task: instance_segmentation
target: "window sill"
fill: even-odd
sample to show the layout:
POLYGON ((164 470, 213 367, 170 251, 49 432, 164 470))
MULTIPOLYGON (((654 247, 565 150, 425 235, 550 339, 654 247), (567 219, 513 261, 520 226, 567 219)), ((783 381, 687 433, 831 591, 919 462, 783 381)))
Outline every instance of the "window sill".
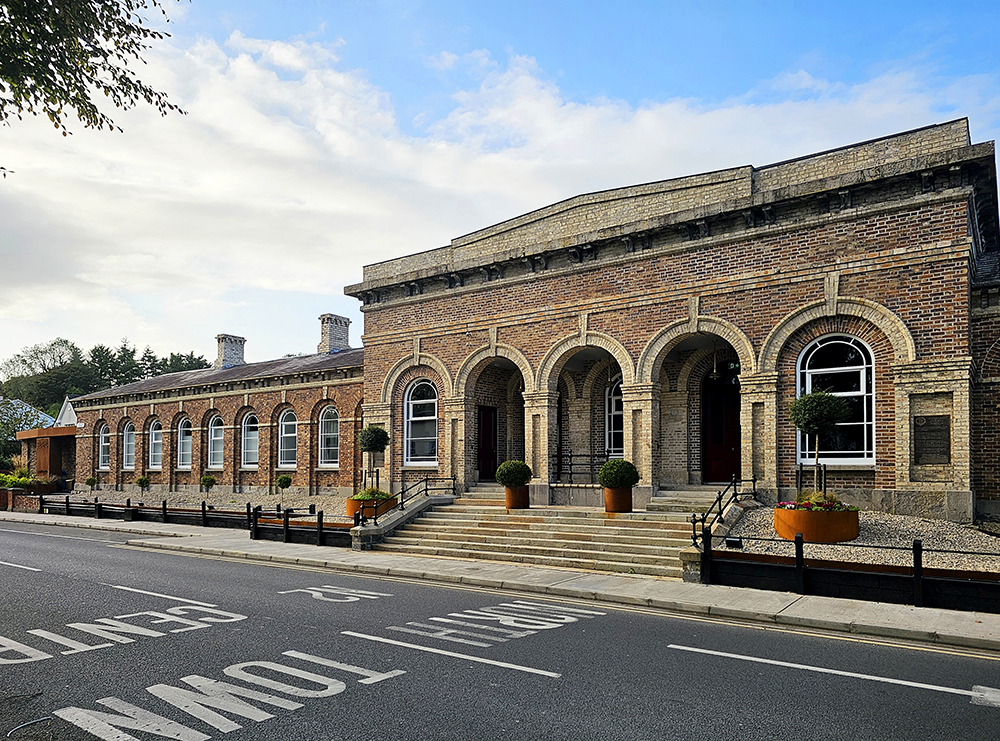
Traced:
POLYGON ((339 464, 326 464, 317 466, 316 471, 338 471, 340 467, 339 468, 339 464))
POLYGON ((437 462, 429 462, 425 463, 421 462, 409 462, 402 465, 402 470, 419 469, 427 469, 438 468, 440 464, 437 462))
MULTIPOLYGON (((819 465, 824 466, 829 470, 842 471, 848 471, 852 470, 861 471, 874 471, 876 467, 875 462, 865 463, 825 463, 821 461, 819 465)), ((811 461, 801 463, 804 470, 811 471, 815 469, 815 464, 811 461)))
POLYGON ((192 467, 180 467, 174 469, 175 474, 176 473, 188 473, 192 471, 192 467))
POLYGON ((255 472, 259 471, 259 466, 243 466, 237 470, 241 473, 248 472, 255 472))
POLYGON ((283 471, 287 472, 291 471, 295 471, 297 470, 297 466, 279 466, 274 470, 279 471, 283 471))

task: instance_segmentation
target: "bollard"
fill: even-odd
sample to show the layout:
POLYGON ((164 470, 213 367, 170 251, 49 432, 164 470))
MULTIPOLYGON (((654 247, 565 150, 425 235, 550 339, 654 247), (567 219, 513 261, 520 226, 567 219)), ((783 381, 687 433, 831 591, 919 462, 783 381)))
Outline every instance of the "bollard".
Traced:
POLYGON ((803 536, 800 532, 795 535, 795 573, 797 593, 801 594, 805 594, 804 561, 803 536))
POLYGON ((252 512, 251 503, 247 501, 246 506, 247 530, 251 529, 251 520, 252 512))
POLYGON ((167 500, 162 500, 162 522, 167 524, 167 500))
POLYGON ((918 539, 914 539, 912 548, 913 550, 913 576, 914 580, 913 589, 914 606, 923 607, 922 580, 922 541, 918 539))
POLYGON ((201 504, 201 523, 202 527, 207 527, 207 504, 204 499, 201 504))
POLYGON ((95 519, 101 519, 102 505, 100 502, 95 502, 95 519))
POLYGON ((259 539, 258 523, 258 519, 261 508, 259 505, 253 509, 252 514, 250 536, 251 540, 255 540, 259 539))
POLYGON ((701 581, 705 584, 711 584, 712 537, 711 528, 703 523, 702 530, 702 548, 701 571, 701 581))
POLYGON ((286 510, 283 514, 283 542, 288 544, 290 533, 290 520, 291 510, 286 510))
POLYGON ((70 499, 69 495, 66 495, 64 505, 65 503, 65 510, 64 514, 67 516, 71 515, 70 514, 70 499))
POLYGON ((324 545, 323 540, 323 511, 319 510, 316 514, 317 522, 317 545, 320 546, 324 545))

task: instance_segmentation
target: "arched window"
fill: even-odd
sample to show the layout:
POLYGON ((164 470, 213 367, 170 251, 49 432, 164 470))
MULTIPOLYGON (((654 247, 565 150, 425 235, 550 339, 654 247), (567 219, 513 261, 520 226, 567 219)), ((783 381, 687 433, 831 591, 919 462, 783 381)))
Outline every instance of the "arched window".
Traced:
MULTIPOLYGON (((846 335, 829 335, 812 342, 799 356, 797 396, 801 396, 821 389, 844 399, 852 412, 847 420, 837 425, 832 432, 818 436, 819 462, 831 464, 872 464, 875 456, 873 366, 871 350, 859 339, 846 335)), ((811 463, 814 459, 817 442, 816 437, 798 432, 798 452, 800 463, 811 463)))
POLYGON ((331 406, 324 409, 319 419, 319 466, 337 466, 339 462, 339 416, 337 410, 331 406))
POLYGON ((257 415, 249 414, 244 417, 242 428, 242 467, 257 467, 259 460, 259 427, 257 415))
POLYGON ((177 465, 179 469, 190 469, 192 466, 192 425, 189 419, 184 418, 178 425, 177 452, 177 465))
POLYGON ((104 470, 110 469, 110 430, 107 424, 103 424, 98 433, 98 468, 104 470))
POLYGON ((605 406, 606 414, 606 453, 608 458, 622 458, 624 454, 623 422, 624 418, 621 377, 612 380, 606 390, 606 402, 605 406))
POLYGON ((418 465, 437 465, 437 438, 438 432, 437 391, 429 380, 420 380, 413 384, 407 392, 405 400, 405 435, 404 446, 405 450, 404 463, 418 465))
POLYGON ((223 467, 224 447, 224 428, 222 418, 217 415, 210 420, 208 427, 208 456, 207 467, 210 469, 220 469, 223 467))
POLYGON ((123 469, 130 470, 134 470, 135 466, 135 427, 130 421, 124 425, 122 436, 123 447, 122 450, 122 459, 123 469))
POLYGON ((296 467, 297 439, 297 418, 292 410, 287 410, 281 414, 278 425, 279 433, 278 466, 288 468, 296 467))
POLYGON ((163 449, 162 426, 159 421, 154 421, 151 425, 149 431, 149 468, 154 469, 162 469, 162 453, 163 449))

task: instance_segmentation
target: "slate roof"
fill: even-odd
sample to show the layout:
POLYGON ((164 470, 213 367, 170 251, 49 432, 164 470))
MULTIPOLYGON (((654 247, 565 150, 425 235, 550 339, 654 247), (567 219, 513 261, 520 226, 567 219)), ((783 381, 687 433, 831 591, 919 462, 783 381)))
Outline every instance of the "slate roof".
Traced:
POLYGON ((363 348, 343 350, 335 353, 313 354, 284 358, 217 369, 212 368, 184 371, 152 377, 133 383, 80 396, 73 399, 74 404, 110 397, 143 394, 166 390, 233 382, 257 378, 276 377, 306 374, 341 368, 353 368, 363 366, 364 352, 363 348))

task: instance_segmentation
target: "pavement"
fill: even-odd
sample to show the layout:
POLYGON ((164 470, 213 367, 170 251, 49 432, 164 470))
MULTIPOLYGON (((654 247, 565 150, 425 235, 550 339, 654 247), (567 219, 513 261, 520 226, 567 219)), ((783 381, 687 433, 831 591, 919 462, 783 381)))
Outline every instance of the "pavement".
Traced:
POLYGON ((966 648, 1000 651, 1000 614, 957 611, 693 583, 658 577, 597 572, 476 560, 365 551, 249 539, 247 530, 212 529, 190 526, 144 522, 130 522, 0 511, 0 521, 84 528, 135 534, 128 545, 186 553, 287 564, 362 575, 386 576, 518 591, 648 608, 672 612, 932 643, 966 648))

